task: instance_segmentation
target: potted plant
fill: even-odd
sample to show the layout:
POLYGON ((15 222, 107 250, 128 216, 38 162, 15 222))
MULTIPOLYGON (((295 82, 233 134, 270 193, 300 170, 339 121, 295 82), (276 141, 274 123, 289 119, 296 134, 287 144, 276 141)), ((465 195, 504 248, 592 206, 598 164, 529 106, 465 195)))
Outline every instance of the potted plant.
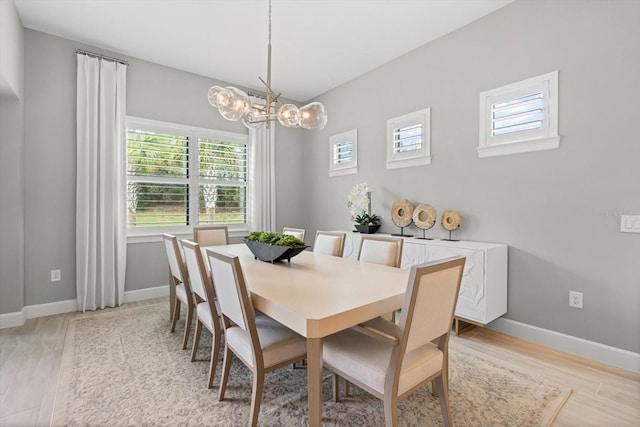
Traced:
POLYGON ((286 259, 290 262, 291 258, 297 255, 308 247, 303 241, 291 235, 258 231, 254 231, 244 238, 245 243, 254 255, 255 259, 259 259, 266 262, 274 263, 278 261, 286 259))
POLYGON ((364 212, 358 215, 354 218, 355 224, 356 229, 361 233, 366 234, 372 234, 376 232, 380 227, 379 223, 380 219, 376 214, 371 215, 364 212))
POLYGON ((355 186, 351 191, 349 195, 347 204, 350 211, 351 220, 355 222, 355 227, 358 232, 365 234, 371 234, 376 232, 380 227, 380 218, 375 214, 371 214, 371 192, 368 184, 365 182, 355 186))

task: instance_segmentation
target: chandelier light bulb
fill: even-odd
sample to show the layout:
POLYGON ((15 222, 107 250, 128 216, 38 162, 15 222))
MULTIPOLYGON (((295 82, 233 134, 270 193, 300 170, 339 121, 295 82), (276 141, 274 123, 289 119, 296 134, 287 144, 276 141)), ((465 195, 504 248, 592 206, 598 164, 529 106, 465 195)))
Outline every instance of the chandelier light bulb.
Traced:
POLYGON ((323 104, 319 102, 313 102, 300 108, 300 126, 306 129, 312 130, 314 129, 318 130, 322 130, 325 126, 327 122, 327 113, 325 108, 323 104))
POLYGON ((257 108, 254 107, 250 109, 249 113, 242 118, 243 124, 248 128, 253 129, 257 129, 264 125, 266 121, 266 116, 264 112, 257 108))
POLYGON ((277 113, 277 118, 281 125, 292 128, 299 127, 301 114, 297 106, 293 104, 285 104, 280 107, 277 113))

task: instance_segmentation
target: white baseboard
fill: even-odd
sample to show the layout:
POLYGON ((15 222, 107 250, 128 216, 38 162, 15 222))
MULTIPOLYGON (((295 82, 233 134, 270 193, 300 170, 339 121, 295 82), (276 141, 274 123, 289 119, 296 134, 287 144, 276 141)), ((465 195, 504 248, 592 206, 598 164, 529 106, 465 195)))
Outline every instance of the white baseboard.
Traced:
MULTIPOLYGON (((23 325, 27 319, 29 319, 77 311, 77 302, 74 298, 73 300, 66 300, 49 303, 26 306, 19 312, 0 314, 0 329, 8 328, 23 325)), ((154 298, 166 296, 169 294, 169 287, 167 285, 157 287, 131 291, 126 291, 124 297, 124 303, 139 301, 154 298)))
POLYGON ((169 285, 164 285, 166 286, 161 286, 152 288, 148 288, 137 290, 129 291, 125 292, 124 303, 126 303, 167 296, 169 295, 169 285))
POLYGON ((20 326, 24 324, 26 320, 26 307, 23 307, 21 311, 12 313, 0 314, 0 329, 8 328, 18 326, 20 326))
POLYGON ((610 346, 553 331, 522 323, 508 319, 498 318, 486 327, 520 338, 535 342, 555 349, 600 362, 636 373, 640 373, 640 354, 610 346))

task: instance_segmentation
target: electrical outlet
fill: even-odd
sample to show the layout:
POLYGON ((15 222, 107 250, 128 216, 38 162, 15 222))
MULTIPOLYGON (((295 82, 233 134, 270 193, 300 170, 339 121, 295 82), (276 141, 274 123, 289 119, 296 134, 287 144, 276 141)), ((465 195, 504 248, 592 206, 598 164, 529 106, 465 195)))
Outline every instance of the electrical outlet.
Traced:
POLYGON ((50 274, 51 282, 59 282, 61 279, 61 270, 51 270, 50 274))
POLYGON ((569 294, 569 306, 572 307, 580 309, 584 308, 583 307, 583 294, 582 292, 570 291, 569 294))

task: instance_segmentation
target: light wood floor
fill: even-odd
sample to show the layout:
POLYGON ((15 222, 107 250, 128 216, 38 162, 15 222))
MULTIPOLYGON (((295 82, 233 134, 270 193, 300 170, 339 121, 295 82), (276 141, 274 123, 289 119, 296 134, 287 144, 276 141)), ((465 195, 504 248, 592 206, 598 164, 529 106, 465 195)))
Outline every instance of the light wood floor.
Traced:
MULTIPOLYGON (((614 427, 629 426, 640 427, 640 376, 585 359, 560 352, 520 339, 483 328, 475 328, 458 337, 451 337, 460 344, 499 358, 510 364, 515 364, 530 374, 555 384, 569 386, 573 392, 555 420, 554 426, 609 426, 614 427)), ((51 418, 68 319, 84 316, 80 312, 27 320, 24 326, 0 330, 0 426, 49 426, 51 418)), ((118 308, 106 310, 123 310, 160 301, 157 299, 134 303, 130 303, 118 308)))

